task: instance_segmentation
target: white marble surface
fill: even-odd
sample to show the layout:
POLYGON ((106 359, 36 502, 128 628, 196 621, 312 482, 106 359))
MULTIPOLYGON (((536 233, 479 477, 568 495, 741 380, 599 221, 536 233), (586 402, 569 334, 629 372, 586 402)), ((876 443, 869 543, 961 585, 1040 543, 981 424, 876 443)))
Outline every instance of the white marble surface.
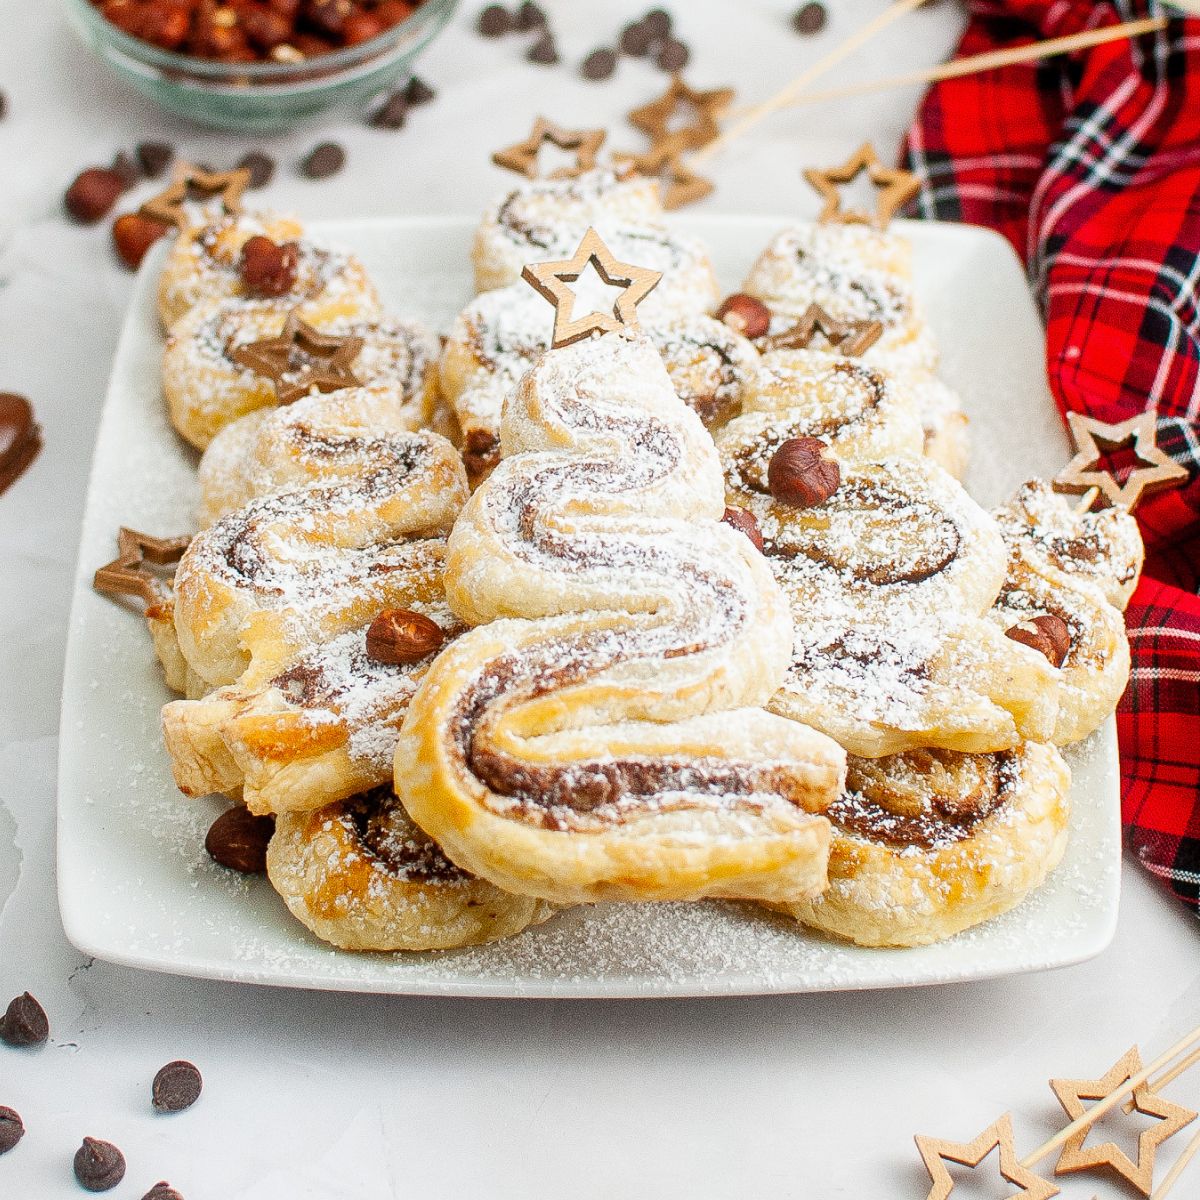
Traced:
MULTIPOLYGON (((1200 1020, 1200 969, 1195 924, 1131 864, 1116 942, 1098 960, 1053 974, 928 990, 736 1001, 600 1003, 434 1001, 307 993, 201 983, 87 963, 65 942, 57 919, 53 849, 56 733, 66 607, 94 425, 131 280, 111 262, 104 232, 70 227, 59 216, 60 193, 75 170, 141 138, 162 134, 221 166, 254 143, 195 132, 121 89, 76 46, 52 4, 0 0, 0 85, 10 96, 10 116, 0 127, 0 386, 34 398, 48 443, 32 472, 0 500, 0 994, 32 989, 51 1012, 53 1043, 33 1053, 0 1048, 0 1100, 24 1114, 28 1136, 0 1165, 0 1197, 78 1197, 69 1159, 83 1134, 111 1138, 126 1150, 130 1174, 113 1196, 135 1198, 166 1177, 190 1200, 264 1200, 339 1197, 695 1198, 924 1196, 927 1187, 910 1138, 916 1130, 967 1139, 1005 1109, 1014 1111, 1019 1144, 1032 1147, 1056 1126, 1047 1075, 1098 1075, 1134 1040, 1156 1051, 1200 1020), (152 1117, 148 1082, 161 1062, 191 1056, 207 1077, 204 1099, 188 1115, 152 1117)), ((597 85, 523 63, 517 42, 483 43, 470 34, 470 5, 422 66, 441 97, 397 135, 334 122, 351 155, 346 173, 317 185, 283 169, 265 199, 312 217, 477 209, 500 184, 486 151, 523 133, 536 108, 572 121, 616 121, 624 109, 655 94, 662 79, 647 65, 624 62, 614 83, 597 85)), ((718 160, 710 211, 810 209, 796 172, 803 162, 836 157, 866 135, 893 146, 915 98, 894 95, 782 116, 718 160)), ((821 39, 801 42, 787 31, 782 2, 677 4, 700 85, 740 81, 748 99, 767 92, 879 7, 877 0, 831 0, 835 18, 821 39)), ((947 4, 913 16, 845 68, 856 79, 938 59, 954 41, 959 15, 947 4)), ((639 6, 621 0, 602 6, 551 3, 567 58, 578 60, 639 6)), ((319 137, 312 128, 266 144, 286 165, 319 137)), ((1065 1179, 1065 1197, 1119 1196, 1101 1180, 1065 1179)), ((1173 1095, 1200 1107, 1200 1071, 1174 1085, 1173 1095)), ((1200 1183, 1186 1175, 1177 1195, 1195 1195, 1200 1183)))

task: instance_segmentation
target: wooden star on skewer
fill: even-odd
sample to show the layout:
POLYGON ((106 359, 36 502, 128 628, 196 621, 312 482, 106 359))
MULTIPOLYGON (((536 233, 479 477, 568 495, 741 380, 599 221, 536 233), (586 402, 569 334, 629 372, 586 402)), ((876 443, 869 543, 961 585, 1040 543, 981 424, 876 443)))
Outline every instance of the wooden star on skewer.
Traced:
POLYGON ((95 572, 92 585, 98 593, 115 596, 134 596, 143 600, 148 609, 161 604, 167 599, 168 593, 162 578, 151 570, 147 564, 162 566, 178 563, 191 541, 191 536, 159 538, 121 526, 118 533, 118 557, 95 572))
POLYGON ((1000 1177, 1022 1189, 1012 1196, 1011 1200, 1046 1200, 1059 1194, 1060 1189, 1020 1164, 1015 1150, 1011 1116, 1006 1113, 969 1143, 958 1143, 921 1135, 915 1137, 916 1144, 933 1183, 926 1200, 947 1200, 954 1188, 954 1182, 946 1165, 947 1161, 975 1169, 994 1151, 998 1149, 1000 1177))
MULTIPOLYGON (((1087 1128, 1079 1130, 1064 1144, 1055 1169, 1055 1174, 1065 1174, 1108 1166, 1148 1197, 1152 1192, 1154 1161, 1157 1147, 1195 1119, 1197 1113, 1162 1097, 1143 1083, 1133 1091, 1134 1111, 1157 1118, 1159 1123, 1145 1129, 1139 1135, 1136 1163, 1112 1140, 1085 1147, 1084 1142, 1089 1132, 1087 1128)), ((1135 1046, 1129 1049, 1102 1078, 1095 1080, 1052 1079, 1049 1083, 1071 1120, 1082 1117, 1085 1111, 1084 1100, 1102 1100, 1143 1069, 1139 1049, 1135 1046)))
POLYGON ((1085 492, 1097 488, 1110 504, 1132 510, 1144 496, 1173 485, 1187 477, 1187 469, 1171 460, 1156 444, 1156 414, 1152 408, 1143 413, 1118 424, 1108 424, 1076 412, 1067 413, 1068 424, 1077 453, 1053 482, 1055 490, 1066 492, 1085 492), (1134 454, 1144 466, 1135 467, 1121 483, 1111 472, 1095 469, 1103 456, 1103 447, 1110 450, 1130 444, 1134 454))
POLYGON ((837 320, 818 304, 812 303, 794 325, 780 333, 762 338, 758 344, 765 351, 787 349, 805 349, 819 332, 833 348, 843 355, 849 357, 861 355, 882 336, 883 326, 878 320, 837 320))
POLYGON ((351 368, 363 345, 363 339, 359 336, 324 334, 301 319, 295 308, 289 314, 280 335, 232 348, 229 353, 235 362, 272 381, 278 403, 286 406, 316 390, 323 393, 362 385, 351 368))
POLYGON ((686 139, 675 134, 656 142, 644 154, 619 156, 641 175, 658 180, 662 194, 663 208, 673 210, 702 199, 713 191, 713 184, 687 167, 681 156, 687 147, 686 139))
POLYGON ((144 203, 139 211, 142 215, 166 224, 184 228, 188 223, 186 204, 197 196, 219 198, 226 214, 232 215, 241 211, 242 196, 250 182, 250 170, 246 168, 220 173, 208 172, 189 164, 184 164, 177 173, 173 182, 162 192, 144 203))
POLYGON ((675 74, 663 95, 649 103, 634 109, 628 115, 629 122, 648 135, 654 144, 674 135, 681 139, 683 148, 696 149, 713 141, 719 134, 718 119, 728 108, 735 94, 733 88, 721 88, 704 91, 694 90, 686 84, 681 75, 675 74), (684 124, 675 124, 680 117, 691 117, 684 124))
POLYGON ((920 179, 906 170, 883 167, 871 143, 864 143, 843 165, 822 169, 806 168, 803 175, 824 202, 818 221, 871 224, 880 229, 886 228, 899 209, 920 190, 920 179), (856 210, 843 210, 839 185, 848 184, 865 170, 877 190, 875 213, 871 214, 856 210))
POLYGON ((572 165, 561 167, 550 173, 546 178, 574 178, 595 167, 597 154, 606 137, 606 131, 602 129, 567 130, 555 123, 539 116, 535 121, 529 136, 523 140, 493 153, 492 160, 495 164, 533 179, 539 177, 538 161, 541 148, 546 142, 566 151, 574 151, 575 160, 572 165))
POLYGON ((526 265, 521 276, 553 305, 555 314, 551 348, 560 348, 596 333, 614 332, 622 328, 638 328, 636 307, 653 289, 661 278, 662 273, 616 260, 595 229, 589 227, 573 257, 566 260, 526 265), (612 314, 593 312, 578 318, 572 317, 575 295, 569 284, 576 282, 590 262, 605 284, 623 289, 615 299, 612 314))

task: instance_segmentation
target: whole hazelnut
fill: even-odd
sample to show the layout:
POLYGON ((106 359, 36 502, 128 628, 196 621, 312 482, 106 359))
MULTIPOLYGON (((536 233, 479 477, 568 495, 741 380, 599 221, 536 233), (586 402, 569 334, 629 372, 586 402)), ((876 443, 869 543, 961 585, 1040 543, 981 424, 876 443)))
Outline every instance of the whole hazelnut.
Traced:
POLYGON ((65 193, 64 204, 68 213, 75 221, 86 224, 94 224, 107 215, 126 188, 126 182, 121 174, 109 168, 88 168, 78 174, 65 193))
POLYGON ((112 227, 112 236, 115 249, 122 262, 135 271, 152 245, 171 230, 171 226, 136 212, 123 214, 117 218, 112 227))
POLYGON ((742 335, 750 339, 756 339, 765 335, 769 329, 771 317, 770 311, 764 303, 756 298, 744 293, 733 293, 722 301, 715 314, 717 318, 742 335))
POLYGON ((255 296, 274 297, 287 294, 296 284, 299 256, 297 244, 293 242, 277 243, 262 235, 257 235, 247 240, 242 249, 239 267, 241 280, 247 292, 255 296))
POLYGON ((1069 627, 1063 618, 1055 614, 1043 614, 1018 623, 1004 631, 1007 637, 1042 653, 1055 668, 1061 667, 1070 650, 1072 641, 1069 627))
POLYGON ((768 485, 772 496, 783 503, 805 508, 817 506, 825 502, 836 492, 841 480, 840 467, 838 463, 823 456, 827 446, 819 439, 811 437, 790 438, 781 444, 772 457, 768 469, 768 485))
POLYGON ((445 636, 438 624, 422 614, 406 609, 388 609, 380 613, 369 626, 366 635, 367 656, 377 663, 396 665, 415 663, 440 649, 445 636))

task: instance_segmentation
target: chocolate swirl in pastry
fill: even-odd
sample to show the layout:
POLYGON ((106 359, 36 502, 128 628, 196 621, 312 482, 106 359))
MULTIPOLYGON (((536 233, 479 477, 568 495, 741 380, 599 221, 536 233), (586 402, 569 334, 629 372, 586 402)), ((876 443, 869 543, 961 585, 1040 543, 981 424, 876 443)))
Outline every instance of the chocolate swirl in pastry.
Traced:
POLYGON ((846 792, 826 813, 834 827, 827 891, 815 898, 774 906, 812 927, 865 946, 913 946, 937 941, 1013 908, 1042 883, 1061 859, 1067 843, 1069 771, 1056 750, 1047 744, 1027 743, 995 754, 963 754, 940 750, 916 750, 892 757, 849 760, 846 792))
MULTIPOLYGON (((809 224, 789 227, 777 234, 752 267, 741 290, 763 301, 773 313, 770 333, 779 333, 792 325, 815 303, 836 320, 881 322, 884 335, 864 353, 867 360, 892 368, 933 370, 937 360, 936 347, 912 292, 909 244, 897 234, 854 224, 809 224)), ((834 350, 818 338, 809 348, 834 350)))
POLYGON ((452 608, 474 628, 441 653, 410 704, 396 758, 396 787, 411 815, 459 865, 511 891, 561 902, 737 896, 782 899, 818 891, 822 885, 826 829, 817 813, 837 797, 843 753, 828 738, 760 710, 784 675, 791 617, 765 563, 747 539, 719 521, 723 508, 719 463, 699 419, 675 396, 654 345, 645 334, 609 334, 544 354, 506 404, 502 430, 505 458, 465 507, 448 543, 447 592, 452 608))
POLYGON ((178 235, 163 266, 158 289, 159 314, 164 328, 168 330, 196 304, 230 298, 250 299, 241 276, 240 259, 243 246, 254 236, 264 236, 277 244, 294 243, 297 250, 296 279, 286 296, 280 298, 288 308, 318 303, 329 320, 339 316, 369 317, 379 312, 379 299, 362 263, 347 251, 308 239, 298 221, 270 214, 223 214, 201 224, 188 226, 178 235))
POLYGON ((215 462, 205 463, 207 499, 260 489, 264 491, 195 537, 175 577, 175 635, 188 668, 212 690, 202 699, 174 702, 163 711, 164 730, 179 787, 189 794, 241 791, 253 812, 316 808, 387 779, 399 720, 432 654, 402 665, 378 662, 367 652, 366 629, 384 609, 412 610, 433 620, 447 637, 458 632, 442 588, 445 536, 467 493, 459 455, 435 433, 386 432, 386 400, 365 390, 310 397, 261 419, 243 449, 219 460, 233 477, 218 481, 215 462))
POLYGON ((1059 689, 1059 714, 1050 740, 1061 746, 1088 736, 1114 711, 1127 683, 1130 670, 1130 654, 1121 607, 1136 583, 1140 569, 1142 545, 1137 525, 1130 513, 1112 509, 1083 514, 1041 482, 1025 483, 1013 500, 995 512, 1009 554, 1005 583, 989 616, 1005 631, 1047 615, 1059 619, 1066 636, 1065 656, 1057 666, 1059 689))
POLYGON ((510 936, 551 916, 556 907, 534 898, 513 896, 455 867, 412 821, 388 785, 311 812, 280 815, 267 854, 268 876, 294 916, 321 939, 348 950, 384 951, 444 949, 487 942, 510 936))
POLYGON ((475 235, 473 252, 476 292, 499 288, 518 279, 526 262, 555 258, 563 245, 588 227, 603 223, 662 229, 663 211, 656 182, 626 170, 599 168, 574 177, 525 181, 489 205, 475 235))
POLYGON ((800 350, 764 354, 757 377, 746 390, 742 413, 717 436, 717 446, 734 489, 762 494, 769 492, 767 474, 771 459, 785 440, 813 436, 826 443, 830 455, 843 462, 869 462, 895 456, 916 456, 923 452, 923 434, 911 394, 891 374, 858 359, 800 350))
POLYGON ((730 442, 728 503, 755 515, 772 570, 789 599, 796 624, 793 658, 785 683, 772 702, 772 709, 826 731, 854 754, 875 757, 926 746, 979 753, 1012 747, 1023 739, 1046 740, 1053 730, 1057 705, 1055 673, 1041 654, 1009 639, 985 617, 1004 581, 1005 551, 997 527, 952 478, 928 459, 912 457, 842 467, 840 486, 824 502, 805 509, 775 498, 761 466, 730 442))
MULTIPOLYGON (((234 360, 234 350, 261 340, 279 337, 294 303, 293 299, 252 301, 228 299, 196 306, 174 326, 164 348, 162 375, 164 394, 174 428, 192 445, 203 450, 224 427, 253 411, 277 405, 273 381, 234 360)), ((360 338, 362 343, 350 366, 362 385, 383 387, 397 392, 406 409, 405 428, 416 429, 427 425, 436 399, 438 342, 432 333, 417 323, 387 316, 330 316, 320 300, 299 307, 299 317, 325 334, 360 338)), ((284 383, 294 382, 312 364, 298 347, 288 363, 295 371, 282 374, 284 383)))
POLYGON ((1051 484, 1043 481, 1030 481, 1023 485, 1009 503, 997 509, 994 515, 1007 540, 1019 542, 1033 569, 1051 581, 1063 581, 1077 587, 1087 585, 1098 590, 1108 603, 1123 611, 1138 582, 1145 552, 1137 524, 1127 511, 1111 508, 1080 514, 1071 500, 1053 491, 1051 484))
MULTIPOLYGON (((523 281, 476 296, 458 315, 444 347, 439 368, 442 392, 454 406, 463 435, 464 460, 472 480, 480 479, 499 461, 499 433, 502 402, 528 368, 549 347, 550 333, 544 300, 523 281)), ((752 343, 721 322, 703 313, 684 313, 668 319, 645 321, 644 328, 661 352, 676 393, 711 427, 733 416, 756 373, 757 355, 752 343)))

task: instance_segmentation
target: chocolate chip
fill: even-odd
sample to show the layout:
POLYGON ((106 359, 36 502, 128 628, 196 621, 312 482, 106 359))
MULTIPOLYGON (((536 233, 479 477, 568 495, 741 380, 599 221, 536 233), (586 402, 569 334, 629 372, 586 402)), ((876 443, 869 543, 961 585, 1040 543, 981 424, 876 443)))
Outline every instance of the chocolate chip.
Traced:
POLYGON ((94 1192, 108 1191, 117 1186, 124 1177, 126 1169, 125 1157, 117 1147, 106 1141, 85 1137, 74 1157, 74 1172, 77 1180, 84 1189, 94 1192))
POLYGON ((527 53, 528 60, 535 63, 545 65, 556 65, 560 60, 556 44, 551 34, 545 33, 536 41, 527 53))
POLYGON ((0 120, 4 119, 7 115, 8 111, 8 99, 6 93, 0 90, 0 120))
POLYGON ((678 40, 669 38, 662 42, 655 57, 656 65, 662 70, 671 72, 678 71, 686 66, 690 58, 690 50, 684 43, 678 40))
POLYGON ((252 151, 243 156, 236 165, 236 169, 247 169, 250 173, 248 188, 257 189, 265 186, 272 180, 276 167, 275 160, 270 156, 260 151, 252 151))
POLYGON ((409 106, 419 106, 434 100, 437 94, 432 87, 414 75, 405 87, 404 94, 409 106))
POLYGON ((620 35, 619 47, 622 52, 630 56, 640 58, 648 55, 656 39, 650 29, 642 22, 635 22, 626 26, 620 35))
POLYGON ((310 179, 324 179, 336 174, 343 168, 346 158, 345 150, 340 144, 332 142, 324 142, 317 145, 301 163, 301 172, 310 179))
POLYGON ((210 856, 220 865, 245 874, 263 874, 266 869, 266 849, 274 830, 274 818, 269 816, 259 817, 252 814, 240 804, 219 816, 209 829, 205 842, 205 847, 210 856))
POLYGON ((606 48, 599 48, 588 55, 583 61, 580 68, 580 72, 583 78, 596 81, 608 79, 613 75, 617 61, 616 52, 606 48))
POLYGON ((514 23, 514 28, 519 31, 525 32, 548 27, 548 21, 545 13, 538 4, 527 1, 520 4, 516 11, 514 23))
POLYGON ((404 90, 399 90, 389 94, 369 116, 368 123, 371 127, 382 129, 395 130, 403 127, 406 121, 409 101, 404 90))
POLYGON ((172 146, 164 142, 153 141, 139 143, 135 151, 138 162, 145 177, 149 179, 157 179, 164 173, 174 159, 174 151, 172 146))
POLYGON ((170 1113, 179 1112, 191 1107, 200 1096, 203 1084, 201 1073, 195 1065, 185 1060, 176 1060, 165 1065, 155 1075, 152 1086, 152 1103, 156 1111, 170 1113))
POLYGON ((141 1200, 183 1200, 183 1195, 165 1181, 159 1181, 143 1196, 141 1200))
POLYGON ((813 0, 813 2, 806 3, 793 14, 791 23, 794 30, 801 35, 813 35, 820 32, 826 26, 828 15, 827 10, 823 4, 813 0))
POLYGON ((0 1023, 0 1039, 10 1046, 21 1047, 40 1045, 47 1041, 49 1034, 49 1024, 47 1016, 41 1005, 28 991, 11 1001, 0 1023))
POLYGON ((670 14, 663 9, 657 8, 647 12, 641 21, 649 32, 653 40, 658 41, 668 38, 672 32, 673 23, 670 14))
POLYGON ((513 18, 507 8, 499 4, 493 4, 485 7, 480 13, 477 20, 477 29, 480 35, 486 38, 495 38, 510 32, 514 27, 513 18))
POLYGON ((16 1111, 6 1106, 0 1106, 0 1155, 5 1154, 13 1149, 22 1138, 25 1131, 22 1119, 16 1111))
POLYGON ((131 189, 141 181, 142 175, 140 166, 126 151, 119 151, 114 157, 109 169, 122 178, 126 190, 131 189))

